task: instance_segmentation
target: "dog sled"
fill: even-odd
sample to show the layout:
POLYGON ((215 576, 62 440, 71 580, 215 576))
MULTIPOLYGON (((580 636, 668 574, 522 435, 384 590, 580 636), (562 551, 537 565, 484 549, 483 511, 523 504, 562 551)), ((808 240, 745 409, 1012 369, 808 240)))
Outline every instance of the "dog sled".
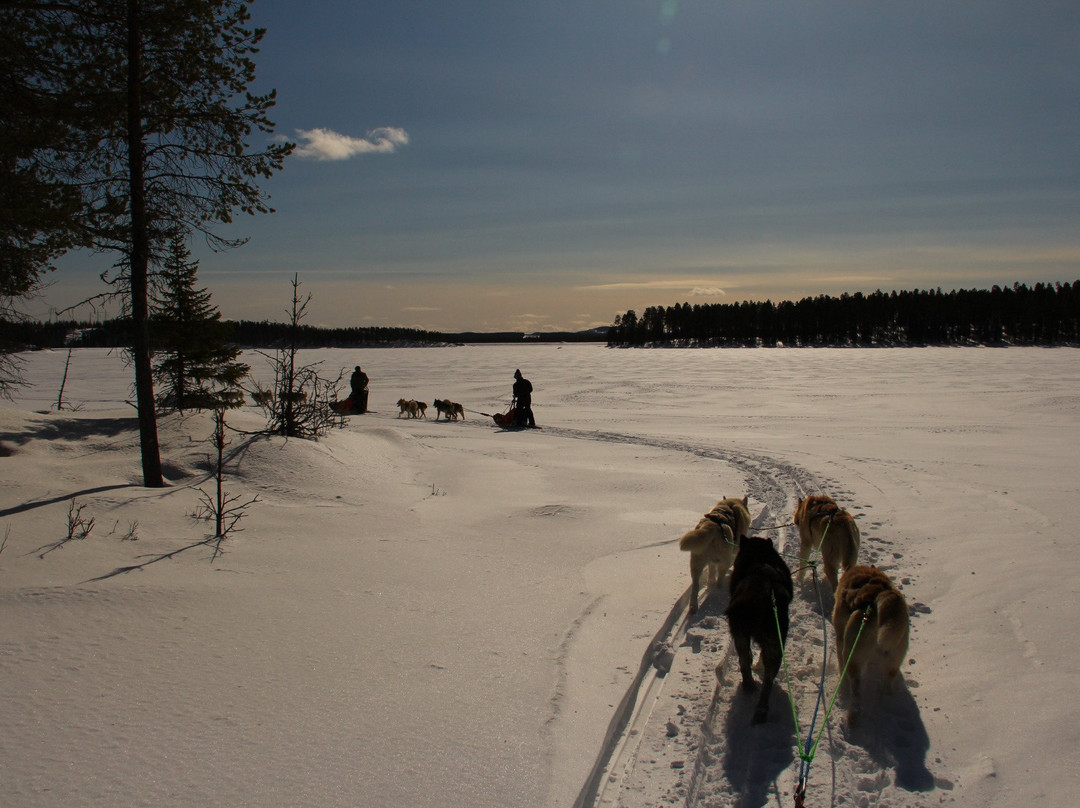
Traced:
POLYGON ((514 427, 517 414, 516 407, 511 406, 506 413, 495 413, 489 417, 492 417, 496 425, 505 428, 509 428, 514 427))
MULTIPOLYGON (((505 429, 522 429, 527 428, 527 424, 525 420, 525 413, 521 413, 521 420, 519 420, 519 413, 515 403, 511 403, 508 410, 504 413, 478 413, 487 417, 491 417, 496 425, 505 429)), ((539 429, 539 427, 530 427, 534 429, 539 429)))
POLYGON ((330 409, 337 414, 344 415, 363 414, 367 412, 367 392, 365 389, 362 396, 358 398, 351 395, 342 401, 336 401, 329 404, 330 409))

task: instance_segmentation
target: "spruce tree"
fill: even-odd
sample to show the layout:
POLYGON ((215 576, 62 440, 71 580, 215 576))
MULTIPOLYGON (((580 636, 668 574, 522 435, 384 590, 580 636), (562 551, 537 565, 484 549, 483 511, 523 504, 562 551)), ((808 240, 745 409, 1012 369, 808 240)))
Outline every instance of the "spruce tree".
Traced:
POLYGON ((153 371, 159 407, 187 410, 236 406, 242 399, 239 384, 249 371, 249 366, 237 361, 241 349, 228 343, 229 327, 221 321, 220 311, 211 302, 211 292, 197 285, 198 260, 193 260, 183 237, 177 235, 171 240, 151 304, 151 337, 154 350, 153 371))

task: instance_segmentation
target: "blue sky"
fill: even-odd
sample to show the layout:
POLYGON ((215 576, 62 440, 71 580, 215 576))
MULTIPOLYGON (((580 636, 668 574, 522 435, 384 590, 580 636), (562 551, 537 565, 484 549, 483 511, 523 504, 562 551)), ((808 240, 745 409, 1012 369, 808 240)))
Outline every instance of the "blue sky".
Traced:
MULTIPOLYGON (((239 220, 225 234, 251 236, 245 247, 216 255, 200 249, 200 277, 227 318, 283 319, 294 272, 312 297, 308 323, 327 325, 401 325, 437 330, 562 330, 610 324, 616 314, 652 305, 794 299, 809 295, 936 287, 945 289, 1080 279, 1080 4, 1073 2, 769 2, 765 0, 456 0, 449 2, 402 0, 255 0, 254 23, 269 29, 258 62, 258 89, 277 88, 277 130, 301 146, 266 186, 277 214, 239 220)), ((110 256, 74 256, 57 275, 45 301, 62 306, 89 290, 110 256)))

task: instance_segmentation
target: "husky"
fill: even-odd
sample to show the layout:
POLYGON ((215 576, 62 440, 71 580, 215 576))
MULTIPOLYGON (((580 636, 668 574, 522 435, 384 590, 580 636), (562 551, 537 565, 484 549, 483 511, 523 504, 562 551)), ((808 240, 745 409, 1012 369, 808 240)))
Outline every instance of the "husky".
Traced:
MULTIPOLYGON (((400 410, 398 417, 407 414, 411 418, 416 418, 421 417, 422 410, 421 403, 414 400, 407 400, 402 398, 398 400, 397 404, 400 410)), ((423 405, 425 410, 427 405, 423 405)))
POLYGON ((799 501, 794 514, 794 522, 798 526, 800 538, 800 558, 802 563, 798 572, 798 580, 802 580, 814 549, 820 550, 824 566, 825 575, 833 591, 837 588, 839 566, 846 570, 857 564, 860 542, 860 531, 854 519, 849 512, 839 507, 832 497, 825 495, 810 495, 799 501))
POLYGON ((439 420, 440 414, 445 416, 447 420, 457 420, 459 416, 464 419, 464 410, 461 404, 446 400, 440 400, 435 398, 433 404, 437 412, 436 420, 439 420))
POLYGON ((848 721, 857 718, 858 708, 854 702, 859 697, 861 676, 867 667, 875 663, 880 665, 884 676, 883 692, 890 693, 908 648, 909 638, 909 613, 905 599, 887 575, 873 566, 853 566, 842 575, 835 596, 833 623, 836 635, 838 667, 843 671, 845 664, 853 702, 848 721))
POLYGON ((679 542, 680 550, 690 552, 691 590, 689 613, 695 613, 699 607, 698 591, 703 571, 710 570, 706 584, 719 582, 730 567, 738 547, 738 539, 749 529, 751 518, 747 507, 748 498, 723 498, 714 507, 700 519, 695 527, 683 535, 679 542))
POLYGON ((754 691, 751 640, 761 647, 762 686, 752 721, 755 725, 767 721, 769 700, 774 681, 780 669, 789 625, 789 605, 793 597, 793 585, 791 571, 769 539, 741 536, 730 580, 730 601, 725 613, 728 619, 730 632, 738 655, 743 691, 754 691))

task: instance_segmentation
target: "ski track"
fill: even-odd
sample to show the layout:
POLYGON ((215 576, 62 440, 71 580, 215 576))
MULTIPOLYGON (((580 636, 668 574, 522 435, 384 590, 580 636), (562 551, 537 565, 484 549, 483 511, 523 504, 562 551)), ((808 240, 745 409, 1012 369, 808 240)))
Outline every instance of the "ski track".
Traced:
MULTIPOLYGON (((672 643, 676 653, 702 653, 700 663, 708 669, 715 665, 715 690, 705 714, 681 708, 665 731, 683 758, 670 761, 669 783, 649 795, 658 803, 683 804, 691 808, 734 806, 738 808, 792 804, 799 778, 800 756, 812 729, 814 741, 823 734, 808 770, 805 805, 889 806, 893 808, 919 808, 953 802, 950 780, 932 775, 925 764, 930 742, 910 689, 919 685, 908 676, 891 697, 875 698, 872 677, 865 688, 863 716, 856 728, 846 723, 842 694, 825 724, 826 710, 839 681, 830 616, 833 599, 823 575, 815 591, 815 579, 809 572, 803 582, 797 582, 786 651, 787 674, 782 670, 773 693, 768 723, 756 727, 749 724, 755 698, 738 692, 739 674, 722 615, 727 596, 724 586, 712 590, 697 615, 682 617, 672 643), (823 650, 829 654, 822 702, 818 702, 823 650), (796 729, 792 704, 799 720, 796 729)), ((798 533, 790 524, 794 500, 812 492, 827 491, 842 502, 853 495, 836 480, 820 479, 807 469, 758 454, 631 434, 547 426, 545 433, 567 438, 641 445, 718 460, 742 471, 753 509, 760 508, 751 529, 783 527, 768 531, 794 571, 798 568, 798 533)), ((588 805, 620 805, 619 793, 633 777, 634 761, 609 760, 617 748, 625 755, 625 737, 612 739, 601 752, 598 766, 617 763, 596 796, 588 805)), ((902 557, 864 528, 858 562, 892 569, 902 557)), ((640 721, 632 715, 622 723, 640 733, 640 721)), ((859 506, 847 506, 857 520, 863 515, 859 506)), ((654 702, 645 701, 646 719, 654 712, 654 702)), ((631 747, 640 755, 645 742, 637 739, 631 747)), ((674 606, 685 611, 685 595, 674 606)), ((912 609, 913 625, 922 612, 912 609)))

